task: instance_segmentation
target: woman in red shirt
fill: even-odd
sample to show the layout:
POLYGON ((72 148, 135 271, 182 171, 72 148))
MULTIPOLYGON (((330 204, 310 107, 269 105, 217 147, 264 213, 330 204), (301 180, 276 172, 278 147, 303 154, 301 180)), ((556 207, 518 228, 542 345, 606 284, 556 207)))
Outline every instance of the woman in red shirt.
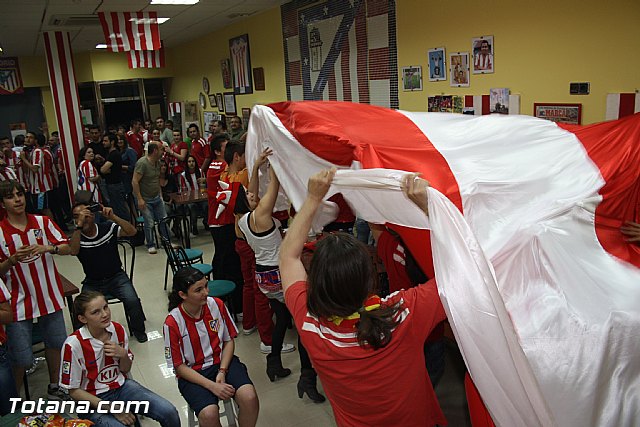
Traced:
MULTIPOLYGON (((293 316, 302 341, 307 350, 333 408, 336 423, 341 426, 384 425, 409 425, 432 426, 446 423, 425 368, 423 348, 424 342, 435 325, 446 318, 434 281, 409 289, 400 291, 382 299, 376 295, 376 273, 370 256, 365 246, 350 235, 342 233, 332 234, 319 241, 315 249, 308 275, 300 259, 311 223, 332 182, 335 170, 320 172, 309 180, 307 198, 288 231, 280 250, 280 268, 286 303, 293 316)), ((409 174, 403 184, 405 193, 427 214, 427 182, 409 174)))

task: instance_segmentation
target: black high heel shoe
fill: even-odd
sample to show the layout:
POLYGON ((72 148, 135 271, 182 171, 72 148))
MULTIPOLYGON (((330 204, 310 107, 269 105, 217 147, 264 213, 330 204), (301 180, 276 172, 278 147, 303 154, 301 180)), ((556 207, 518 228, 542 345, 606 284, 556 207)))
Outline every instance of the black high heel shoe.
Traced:
POLYGON ((301 373, 300 378, 297 384, 297 389, 299 398, 303 398, 304 393, 306 392, 309 398, 315 403, 321 403, 326 400, 325 396, 324 396, 317 391, 316 377, 316 373, 314 369, 302 369, 301 373))
POLYGON ((273 382, 278 378, 285 378, 291 374, 291 370, 282 366, 282 362, 280 357, 272 354, 267 354, 267 366, 266 371, 267 375, 271 382, 273 382))

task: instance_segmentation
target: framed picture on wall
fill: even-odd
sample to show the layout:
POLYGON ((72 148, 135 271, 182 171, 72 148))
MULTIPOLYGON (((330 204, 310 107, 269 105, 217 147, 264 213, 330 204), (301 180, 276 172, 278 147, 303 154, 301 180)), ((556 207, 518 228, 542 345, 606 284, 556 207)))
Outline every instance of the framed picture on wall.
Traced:
POLYGON ((263 67, 253 68, 254 87, 256 91, 264 91, 265 89, 265 82, 264 71, 263 67))
POLYGON ((248 126, 249 120, 250 119, 251 109, 249 108, 242 108, 242 119, 245 126, 246 127, 248 126))
POLYGON ((429 49, 428 54, 429 81, 446 81, 446 74, 445 49, 446 48, 442 47, 437 48, 429 49))
POLYGON ((422 91, 422 66, 407 66, 402 68, 403 91, 422 91))
POLYGON ((236 115, 237 113, 236 105, 235 94, 234 92, 226 92, 223 94, 224 98, 224 105, 225 111, 227 115, 236 115))
POLYGON ((493 36, 482 36, 480 37, 472 38, 473 66, 473 74, 485 74, 494 72, 494 40, 493 36))
POLYGON ((232 67, 233 88, 235 94, 249 94, 253 92, 252 77, 252 71, 250 59, 249 39, 247 33, 229 40, 229 48, 232 67))
POLYGON ((581 112, 582 104, 578 103, 534 103, 534 116, 540 118, 560 123, 575 124, 581 124, 581 112))
POLYGON ((217 107, 219 111, 223 112, 225 111, 224 108, 223 97, 222 93, 217 93, 216 95, 217 107))
POLYGON ((449 54, 450 74, 450 86, 455 87, 469 87, 469 52, 457 52, 449 54))
POLYGON ((216 96, 215 94, 212 94, 208 95, 208 96, 211 108, 216 108, 217 106, 217 101, 216 96))
POLYGON ((230 62, 229 59, 224 59, 220 61, 221 65, 221 74, 223 83, 223 87, 226 89, 230 89, 232 86, 232 82, 230 62))

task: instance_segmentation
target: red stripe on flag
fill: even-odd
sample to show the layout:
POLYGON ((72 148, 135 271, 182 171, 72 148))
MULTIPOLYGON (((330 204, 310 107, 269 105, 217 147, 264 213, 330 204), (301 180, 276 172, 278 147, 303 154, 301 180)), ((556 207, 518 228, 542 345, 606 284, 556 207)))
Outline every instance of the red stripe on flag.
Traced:
POLYGON ((333 101, 337 101, 337 88, 336 84, 335 67, 330 70, 328 81, 328 86, 329 100, 333 101))
POLYGON ((389 5, 389 0, 367 0, 367 16, 369 17, 381 15, 388 13, 389 5))
POLYGON ((289 84, 293 86, 298 85, 302 85, 301 65, 301 61, 294 61, 288 63, 289 67, 289 79, 290 83, 289 84))
POLYGON ((370 101, 369 86, 369 79, 367 65, 367 49, 368 43, 367 36, 366 19, 365 14, 357 13, 355 21, 356 40, 357 52, 357 70, 358 82, 359 102, 367 105, 370 101))
POLYGON ((389 51, 388 46, 384 48, 378 48, 369 50, 369 78, 372 80, 387 80, 390 78, 389 73, 389 51))
POLYGON ((349 59, 350 55, 350 48, 349 41, 348 37, 345 37, 342 42, 341 57, 341 69, 343 89, 343 100, 346 101, 351 102, 352 100, 350 67, 350 63, 349 59))
POLYGON ((620 93, 619 110, 618 118, 620 118, 634 114, 635 105, 635 101, 636 93, 620 93))
POLYGON ((124 50, 121 31, 119 23, 118 14, 115 12, 111 12, 110 14, 115 42, 115 47, 110 42, 108 37, 107 41, 109 50, 113 52, 119 52, 124 50))
POLYGON ((282 19, 283 27, 283 36, 286 44, 286 38, 298 35, 298 10, 290 6, 287 11, 283 13, 282 19))
MULTIPOLYGON (((159 29, 156 31, 154 31, 154 27, 150 25, 150 30, 152 38, 151 42, 153 46, 157 46, 162 47, 162 43, 160 39, 160 34, 159 29)), ((158 28, 159 24, 158 23, 157 12, 149 12, 149 17, 151 20, 151 22, 155 23, 156 28, 158 28)))
POLYGON ((139 47, 137 44, 135 47, 136 50, 146 50, 145 46, 147 45, 146 34, 145 28, 147 24, 145 24, 145 19, 148 19, 143 12, 137 12, 136 15, 137 19, 135 25, 131 25, 134 30, 138 32, 139 36, 139 47))
POLYGON ((482 115, 486 115, 490 114, 490 96, 488 95, 482 95, 482 115))

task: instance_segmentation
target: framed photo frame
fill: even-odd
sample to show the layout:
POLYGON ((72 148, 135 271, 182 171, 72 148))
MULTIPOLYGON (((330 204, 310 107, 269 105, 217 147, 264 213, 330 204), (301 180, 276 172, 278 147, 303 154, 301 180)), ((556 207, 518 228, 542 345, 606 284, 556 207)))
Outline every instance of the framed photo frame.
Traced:
POLYGON ((208 96, 211 108, 215 108, 218 106, 217 103, 216 95, 214 94, 209 94, 208 96))
POLYGON ((449 82, 451 87, 470 87, 469 76, 469 52, 455 52, 450 54, 449 55, 449 62, 450 66, 449 70, 450 74, 449 82))
POLYGON ((573 124, 581 125, 581 116, 582 104, 578 103, 534 103, 534 116, 540 118, 560 123, 573 124))
POLYGON ((210 85, 209 81, 207 77, 203 77, 203 89, 204 93, 208 95, 210 91, 210 85))
POLYGON ((264 91, 265 89, 265 83, 264 70, 262 67, 258 67, 253 69, 254 89, 257 91, 264 91))
POLYGON ((402 67, 402 71, 403 91, 422 91, 422 66, 414 66, 410 66, 402 67))
POLYGON ((242 115, 242 119, 245 126, 245 127, 248 126, 249 121, 251 113, 251 109, 249 108, 243 108, 241 109, 242 115))
POLYGON ((486 74, 494 72, 494 38, 492 35, 489 35, 472 38, 473 68, 473 74, 486 74))
POLYGON ((224 108, 223 97, 222 93, 216 93, 216 99, 217 107, 219 111, 223 112, 225 111, 224 108))
POLYGON ((437 47, 439 48, 428 49, 428 56, 429 81, 446 81, 446 64, 445 47, 437 47))
POLYGON ((234 94, 249 94, 253 93, 252 72, 250 57, 249 38, 247 33, 229 40, 229 48, 232 67, 232 75, 234 94))
POLYGON ((223 87, 226 89, 230 89, 232 86, 232 80, 231 67, 229 59, 223 59, 220 61, 221 67, 221 74, 223 83, 223 87))
POLYGON ((233 92, 225 92, 223 95, 224 99, 224 103, 225 113, 228 115, 237 115, 237 110, 236 106, 235 93, 233 92))

